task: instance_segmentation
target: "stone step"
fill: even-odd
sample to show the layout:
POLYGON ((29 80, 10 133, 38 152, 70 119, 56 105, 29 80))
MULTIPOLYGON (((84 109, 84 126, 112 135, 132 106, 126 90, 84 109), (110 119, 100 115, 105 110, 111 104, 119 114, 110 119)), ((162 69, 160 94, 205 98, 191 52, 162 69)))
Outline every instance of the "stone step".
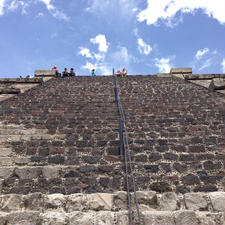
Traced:
MULTIPOLYGON (((106 192, 126 189, 125 178, 125 169, 123 161, 117 156, 109 155, 103 157, 99 162, 92 163, 95 156, 89 159, 91 163, 75 163, 72 165, 65 165, 67 164, 57 165, 39 164, 39 166, 13 166, 9 167, 5 166, 0 168, 1 189, 2 193, 27 193, 41 191, 44 193, 53 193, 57 192, 62 193, 68 193, 81 192, 88 193, 101 191, 106 192)), ((134 173, 136 182, 137 190, 153 190, 158 192, 175 191, 179 193, 185 193, 191 191, 197 192, 202 191, 210 192, 219 190, 223 190, 223 188, 220 184, 224 177, 222 167, 220 172, 213 170, 217 164, 209 163, 207 160, 204 164, 206 168, 200 168, 198 163, 194 162, 185 162, 181 163, 176 161, 172 162, 161 159, 157 161, 157 156, 151 157, 151 162, 141 162, 144 161, 139 159, 144 157, 141 154, 140 158, 136 157, 133 166, 134 173), (207 169, 211 166, 211 170, 207 169)))
MULTIPOLYGON (((110 211, 127 210, 127 192, 123 191, 119 191, 111 193, 96 193, 88 194, 78 193, 67 195, 57 193, 53 194, 44 194, 40 192, 32 193, 26 195, 18 194, 4 194, 0 195, 1 208, 1 212, 5 212, 22 211, 26 210, 33 211, 40 210, 40 212, 50 211, 53 209, 66 213, 74 211, 83 211, 83 212, 104 210, 105 211, 110 211)), ((209 193, 203 192, 192 192, 184 194, 177 194, 173 192, 166 192, 162 194, 152 191, 137 191, 136 193, 141 211, 167 211, 188 210, 192 210, 204 212, 210 212, 215 213, 220 212, 224 212, 225 208, 224 202, 225 200, 225 192, 213 192, 209 193)), ((134 202, 134 194, 132 191, 131 196, 131 203, 133 208, 135 207, 134 202)))
MULTIPOLYGON (((78 211, 74 211, 70 213, 63 213, 54 211, 45 213, 41 213, 38 211, 25 211, 23 212, 0 213, 0 224, 9 225, 50 225, 90 225, 129 225, 128 211, 124 211, 114 212, 107 211, 89 212, 85 213, 78 211)), ((176 212, 160 211, 144 211, 141 213, 142 221, 142 225, 148 225, 152 224, 157 225, 175 225, 173 224, 182 225, 223 225, 224 217, 224 213, 214 213, 202 212, 186 210, 181 210, 176 212)), ((134 224, 139 225, 136 218, 134 224)))
POLYGON ((36 147, 39 142, 30 142, 36 146, 16 146, 15 149, 9 148, 0 148, 0 167, 11 166, 21 166, 26 165, 35 166, 48 164, 51 165, 63 165, 85 164, 95 164, 104 163, 105 156, 112 155, 118 156, 120 154, 119 147, 119 141, 110 142, 104 141, 98 141, 97 143, 91 142, 91 141, 87 143, 83 140, 76 142, 76 146, 53 146, 46 144, 46 146, 36 147))
MULTIPOLYGON (((105 165, 90 165, 68 166, 50 166, 28 167, 6 167, 0 169, 0 193, 16 193, 25 194, 40 191, 44 193, 62 193, 67 194, 81 192, 89 193, 102 192, 109 192, 113 190, 123 190, 125 186, 125 181, 123 173, 123 166, 119 163, 114 162, 113 164, 105 165)), ((115 157, 109 160, 115 160, 115 157)))
MULTIPOLYGON (((89 224, 98 225, 111 225, 115 224, 128 225, 127 196, 127 192, 116 192, 113 194, 102 193, 90 194, 79 194, 65 195, 59 194, 45 195, 40 193, 36 193, 25 195, 0 195, 1 205, 0 224, 31 225, 47 225, 51 224, 58 225, 85 225, 89 224)), ((175 225, 223 225, 224 217, 224 201, 225 199, 224 192, 202 193, 189 193, 179 196, 172 192, 168 192, 161 195, 149 190, 148 192, 137 192, 140 207, 142 223, 144 225, 154 224, 157 225, 175 225)), ((134 211, 133 196, 132 198, 132 207, 134 211)), ((136 214, 134 221, 137 219, 136 214)))
POLYGON ((118 156, 106 156, 102 159, 104 159, 105 164, 96 164, 98 163, 88 164, 89 163, 80 164, 76 163, 75 165, 57 165, 51 166, 53 165, 37 166, 16 166, 0 167, 0 179, 6 179, 10 178, 15 179, 33 179, 42 178, 47 179, 54 178, 81 177, 85 175, 96 172, 96 175, 101 175, 101 177, 107 172, 108 175, 112 175, 114 173, 118 173, 123 167, 122 159, 118 156))

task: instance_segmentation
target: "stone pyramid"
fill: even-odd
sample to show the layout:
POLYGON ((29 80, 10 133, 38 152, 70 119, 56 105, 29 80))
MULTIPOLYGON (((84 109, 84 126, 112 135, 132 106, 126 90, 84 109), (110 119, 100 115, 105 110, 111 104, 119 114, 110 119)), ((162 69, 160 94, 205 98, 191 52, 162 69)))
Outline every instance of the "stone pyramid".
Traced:
POLYGON ((172 69, 170 74, 144 75, 131 75, 124 78, 118 77, 118 91, 125 118, 125 122, 136 188, 134 190, 129 174, 130 194, 130 212, 128 198, 125 157, 121 152, 120 114, 115 96, 115 76, 84 76, 56 78, 53 71, 35 71, 36 78, 0 79, 0 225, 150 225, 223 225, 225 200, 224 189, 225 115, 224 74, 201 75, 195 74, 188 68, 172 69), (135 202, 136 195, 140 212, 139 219, 135 202))

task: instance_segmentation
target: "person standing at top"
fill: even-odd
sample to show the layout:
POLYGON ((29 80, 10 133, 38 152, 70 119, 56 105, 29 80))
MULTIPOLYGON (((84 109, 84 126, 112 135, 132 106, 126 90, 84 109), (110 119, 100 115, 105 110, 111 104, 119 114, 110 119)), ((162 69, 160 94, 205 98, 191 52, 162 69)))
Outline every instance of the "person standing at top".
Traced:
POLYGON ((69 75, 72 76, 76 76, 76 73, 74 72, 74 68, 71 68, 70 71, 69 75))
POLYGON ((96 76, 95 71, 95 69, 92 69, 91 71, 91 75, 94 76, 96 76))
POLYGON ((52 69, 53 70, 57 71, 56 72, 56 77, 60 77, 61 74, 59 72, 55 64, 52 69))

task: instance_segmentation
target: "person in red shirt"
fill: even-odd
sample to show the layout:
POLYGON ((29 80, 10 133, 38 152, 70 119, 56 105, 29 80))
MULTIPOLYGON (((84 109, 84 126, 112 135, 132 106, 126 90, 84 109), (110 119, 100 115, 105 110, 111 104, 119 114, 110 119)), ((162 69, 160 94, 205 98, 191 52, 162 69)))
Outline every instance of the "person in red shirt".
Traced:
POLYGON ((53 66, 52 70, 55 70, 56 72, 56 77, 60 77, 61 75, 58 70, 56 66, 57 65, 53 66))

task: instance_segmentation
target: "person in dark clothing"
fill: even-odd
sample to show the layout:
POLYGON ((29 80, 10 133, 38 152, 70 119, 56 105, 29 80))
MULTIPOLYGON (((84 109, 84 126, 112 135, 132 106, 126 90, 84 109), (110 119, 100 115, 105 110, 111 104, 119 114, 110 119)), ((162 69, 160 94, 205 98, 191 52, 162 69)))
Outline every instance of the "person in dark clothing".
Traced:
POLYGON ((71 68, 69 75, 72 76, 76 76, 76 73, 74 72, 74 68, 71 68))
POLYGON ((68 77, 69 75, 69 71, 68 73, 67 68, 64 68, 64 72, 63 70, 62 75, 64 77, 68 77))

